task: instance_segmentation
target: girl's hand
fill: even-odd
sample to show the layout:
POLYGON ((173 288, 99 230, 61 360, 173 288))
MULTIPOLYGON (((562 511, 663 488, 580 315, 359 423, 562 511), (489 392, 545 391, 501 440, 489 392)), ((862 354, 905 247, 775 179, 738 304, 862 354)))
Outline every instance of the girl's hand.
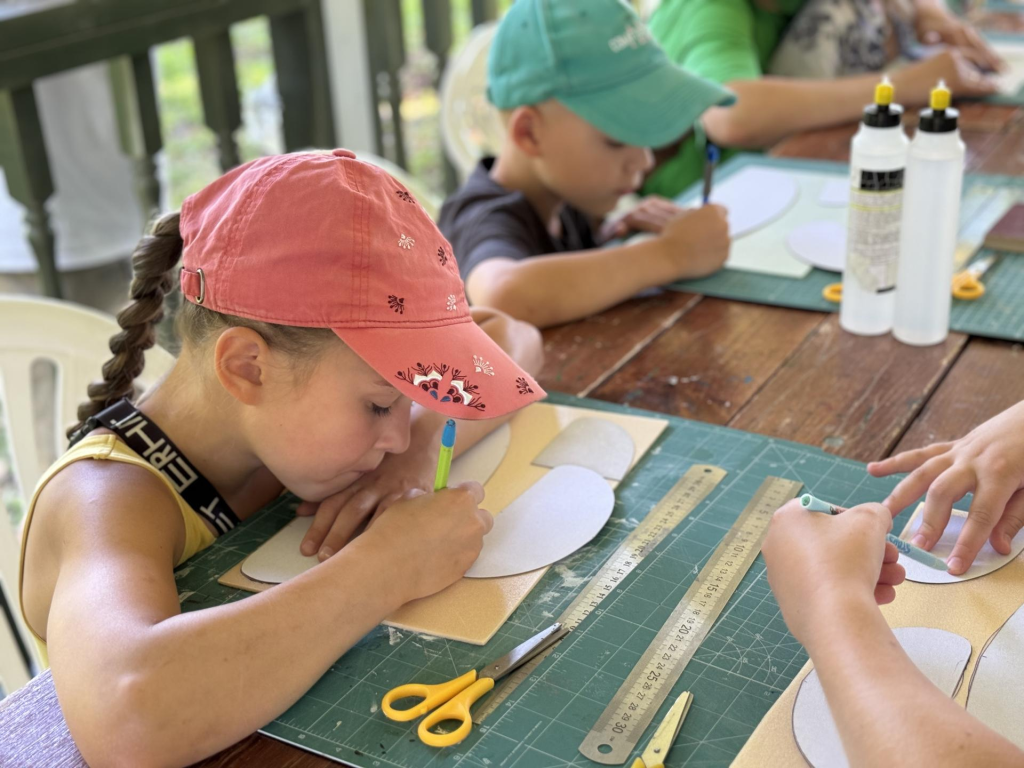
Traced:
POLYGON ((436 473, 437 451, 438 440, 434 438, 432 451, 414 444, 402 454, 387 454, 377 469, 365 475, 344 490, 320 502, 302 502, 295 513, 299 516, 316 515, 300 546, 301 553, 308 556, 316 554, 321 563, 337 552, 368 524, 372 516, 386 509, 388 505, 412 490, 427 492, 432 489, 436 473))
POLYGON ((432 493, 414 490, 407 493, 380 514, 360 539, 360 543, 378 548, 380 559, 393 564, 395 580, 403 586, 406 601, 434 594, 462 577, 479 555, 485 534, 493 527, 493 517, 488 511, 478 508, 484 497, 483 487, 474 482, 432 493))
POLYGON ((927 45, 945 44, 960 51, 976 66, 983 71, 1000 71, 1005 68, 1005 63, 973 27, 944 8, 934 6, 919 9, 916 15, 915 24, 917 36, 920 42, 927 45))
POLYGON ((987 539, 1000 554, 1009 554, 1012 540, 1024 524, 1024 434, 1024 403, 1019 403, 981 425, 959 440, 904 452, 867 466, 869 473, 877 477, 910 471, 884 502, 894 517, 927 491, 920 529, 911 543, 930 550, 941 536, 950 518, 953 504, 970 492, 975 493, 968 516, 948 561, 950 574, 959 575, 969 568, 987 539))
POLYGON ((792 500, 776 512, 762 549, 767 565, 768 579, 788 626, 793 634, 802 644, 807 645, 816 628, 829 621, 838 604, 845 601, 888 603, 895 599, 895 586, 905 581, 905 571, 897 561, 899 553, 893 545, 886 542, 885 535, 892 529, 892 517, 886 508, 878 504, 866 504, 851 508, 836 517, 804 510, 798 500, 792 500))

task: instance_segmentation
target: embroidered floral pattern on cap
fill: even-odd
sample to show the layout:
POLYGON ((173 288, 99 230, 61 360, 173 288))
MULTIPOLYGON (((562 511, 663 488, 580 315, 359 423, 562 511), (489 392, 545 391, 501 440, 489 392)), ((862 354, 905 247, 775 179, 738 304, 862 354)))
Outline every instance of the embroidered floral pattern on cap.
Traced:
POLYGON ((476 355, 473 356, 475 371, 490 376, 494 376, 494 370, 492 365, 481 357, 476 355))
POLYGON ((437 252, 438 258, 441 266, 446 266, 449 257, 447 252, 444 246, 438 246, 437 252))
POLYGON ((397 371, 396 378, 418 387, 435 399, 442 403, 450 402, 454 404, 466 406, 481 411, 485 410, 485 404, 480 400, 479 386, 469 382, 459 369, 454 369, 445 364, 432 364, 425 367, 421 362, 405 371, 397 371))
POLYGON ((447 311, 455 311, 457 307, 457 298, 454 294, 450 294, 447 298, 446 307, 447 311))
POLYGON ((528 382, 526 378, 522 377, 516 378, 516 384, 520 395, 533 394, 533 391, 528 382))
POLYGON ((411 250, 415 244, 415 240, 403 233, 402 233, 397 246, 406 250, 411 250))
POLYGON ((414 203, 415 201, 411 194, 405 190, 396 190, 396 194, 398 198, 405 202, 410 203, 414 203))
POLYGON ((388 305, 393 311, 399 314, 404 314, 404 298, 400 298, 394 295, 388 295, 388 305))

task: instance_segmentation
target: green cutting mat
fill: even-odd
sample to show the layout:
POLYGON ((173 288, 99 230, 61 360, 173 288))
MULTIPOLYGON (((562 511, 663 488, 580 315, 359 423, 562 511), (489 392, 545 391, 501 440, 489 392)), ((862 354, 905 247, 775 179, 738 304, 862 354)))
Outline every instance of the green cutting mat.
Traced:
MULTIPOLYGON (((577 752, 578 746, 684 593, 698 571, 767 475, 798 479, 820 497, 845 505, 884 499, 896 481, 871 478, 860 463, 837 458, 812 447, 654 413, 671 422, 656 445, 619 487, 613 519, 592 543, 549 571, 486 648, 379 627, 343 656, 299 702, 262 731, 272 737, 361 767, 440 768, 448 765, 527 768, 593 764, 577 752), (722 483, 540 667, 489 719, 458 746, 436 751, 415 739, 416 724, 391 723, 377 710, 386 690, 404 682, 440 683, 493 659, 553 622, 609 554, 691 465, 701 463, 717 464, 729 473, 722 483)), ((667 763, 671 766, 728 766, 763 716, 808 659, 785 626, 766 580, 760 556, 742 581, 724 613, 687 668, 641 744, 645 743, 679 691, 694 692, 695 703, 667 763)), ((247 593, 220 586, 216 580, 289 520, 295 501, 281 500, 182 566, 176 574, 183 611, 200 609, 247 597, 247 593)), ((620 412, 644 413, 618 405, 554 394, 550 402, 620 412)))
MULTIPOLYGON (((821 292, 829 284, 841 281, 841 275, 813 268, 803 279, 774 276, 726 268, 707 278, 676 283, 671 288, 715 297, 808 310, 837 312, 839 305, 825 300, 821 292)), ((1024 342, 1024 256, 1006 255, 982 278, 988 292, 980 299, 972 302, 953 300, 950 323, 953 330, 978 336, 1024 342)), ((960 237, 973 236, 978 242, 1001 215, 1000 201, 1024 201, 1024 177, 989 175, 970 175, 965 178, 961 218, 960 237)), ((754 154, 740 154, 725 163, 716 173, 716 180, 723 179, 749 165, 786 169, 844 177, 849 173, 847 165, 833 162, 775 158, 754 154)), ((679 198, 680 203, 689 204, 701 193, 696 185, 679 198)), ((982 250, 976 259, 988 251, 982 250)))

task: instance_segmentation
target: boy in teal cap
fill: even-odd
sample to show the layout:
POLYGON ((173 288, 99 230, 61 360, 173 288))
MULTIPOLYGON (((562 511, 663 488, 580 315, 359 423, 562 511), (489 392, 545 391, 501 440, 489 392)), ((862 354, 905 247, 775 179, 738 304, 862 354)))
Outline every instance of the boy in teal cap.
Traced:
POLYGON ((629 5, 621 0, 516 0, 499 26, 491 47, 488 72, 488 96, 504 117, 507 133, 499 158, 485 158, 443 208, 438 225, 452 244, 471 303, 498 308, 540 327, 571 321, 598 312, 646 289, 680 279, 706 275, 720 268, 729 254, 727 214, 719 205, 684 211, 663 199, 648 199, 622 219, 604 224, 604 236, 620 236, 633 229, 653 234, 645 242, 600 249, 596 224, 614 210, 621 197, 637 190, 654 161, 650 148, 669 144, 688 131, 708 107, 733 103, 731 92, 673 66, 629 5))

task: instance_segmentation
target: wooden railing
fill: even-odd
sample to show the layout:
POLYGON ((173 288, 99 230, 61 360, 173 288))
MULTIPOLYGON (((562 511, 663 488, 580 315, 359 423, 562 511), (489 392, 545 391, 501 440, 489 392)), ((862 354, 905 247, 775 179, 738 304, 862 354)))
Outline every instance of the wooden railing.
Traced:
POLYGON ((56 268, 54 236, 45 204, 55 191, 33 86, 36 79, 94 62, 111 61, 122 146, 135 163, 140 204, 148 217, 158 206, 159 188, 154 157, 162 147, 158 105, 150 60, 151 47, 183 36, 193 40, 205 122, 217 138, 220 167, 226 170, 240 163, 234 133, 241 125, 241 108, 228 29, 234 23, 257 16, 269 17, 273 55, 283 107, 284 142, 287 149, 335 145, 335 139, 320 0, 112 0, 56 0, 46 6, 0 3, 0 160, 11 196, 25 207, 28 236, 39 265, 44 291, 55 298, 62 294, 56 268))
MULTIPOLYGON (((511 0, 174 0, 55 0, 46 4, 0 0, 0 161, 11 196, 25 207, 26 233, 38 262, 43 290, 58 298, 62 292, 55 264, 55 240, 46 205, 55 190, 33 85, 37 79, 93 62, 109 61, 121 146, 134 161, 138 199, 147 220, 158 208, 161 193, 154 156, 164 147, 151 56, 153 46, 181 37, 192 39, 204 122, 216 138, 219 166, 225 171, 241 162, 235 136, 243 121, 229 26, 257 15, 268 17, 277 83, 283 106, 283 143, 286 150, 341 144, 380 155, 409 170, 410 161, 403 111, 402 69, 409 63, 407 44, 426 48, 434 57, 433 85, 436 89, 461 34, 476 25, 496 18, 511 0), (332 11, 335 25, 351 25, 362 10, 362 50, 354 61, 350 50, 325 50, 324 9, 332 11), (339 91, 330 78, 367 78, 370 98, 362 103, 331 104, 339 91), (354 110, 373 123, 365 141, 347 139, 334 129, 337 116, 352 117, 343 110, 354 110), (416 11, 415 29, 409 22, 410 11, 416 11)), ((443 165, 439 183, 447 193, 457 186, 456 173, 439 145, 435 155, 443 165)))

